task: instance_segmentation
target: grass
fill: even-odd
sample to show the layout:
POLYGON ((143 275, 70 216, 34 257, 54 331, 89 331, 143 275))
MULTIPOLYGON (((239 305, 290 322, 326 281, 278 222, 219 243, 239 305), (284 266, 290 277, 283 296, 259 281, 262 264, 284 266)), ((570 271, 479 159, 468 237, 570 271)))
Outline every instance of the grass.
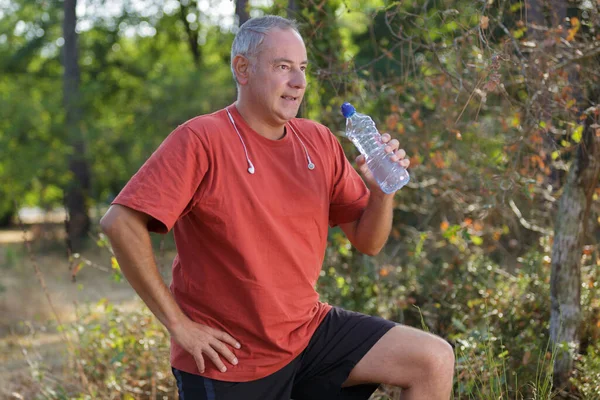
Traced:
MULTIPOLYGON (((31 355, 28 359, 30 378, 38 389, 34 398, 46 399, 87 398, 145 398, 154 394, 159 398, 177 398, 168 366, 168 339, 162 327, 140 302, 129 310, 124 310, 105 300, 96 307, 79 306, 77 316, 63 323, 63 330, 56 333, 63 338, 62 348, 69 348, 60 372, 48 366, 49 360, 42 357, 32 358, 32 344, 20 345, 22 353, 31 355)), ((528 400, 552 400, 552 367, 556 353, 549 340, 543 350, 539 352, 534 379, 528 380, 511 371, 508 362, 512 349, 491 334, 490 326, 482 332, 473 330, 465 331, 461 338, 455 341, 456 369, 452 400, 497 400, 501 399, 528 400)), ((399 389, 384 386, 373 396, 372 400, 398 400, 402 397, 399 389)), ((45 268, 37 268, 36 275, 40 282, 41 292, 45 292, 43 281, 45 268)), ((420 317, 421 327, 424 331, 430 331, 421 309, 415 305, 420 317)), ((22 264, 27 254, 8 255, 14 263, 22 264)), ((34 329, 40 329, 39 325, 30 329, 29 337, 35 336, 34 329)), ((47 300, 52 295, 48 292, 44 296, 47 300)), ((7 269, 15 271, 15 264, 7 269)))

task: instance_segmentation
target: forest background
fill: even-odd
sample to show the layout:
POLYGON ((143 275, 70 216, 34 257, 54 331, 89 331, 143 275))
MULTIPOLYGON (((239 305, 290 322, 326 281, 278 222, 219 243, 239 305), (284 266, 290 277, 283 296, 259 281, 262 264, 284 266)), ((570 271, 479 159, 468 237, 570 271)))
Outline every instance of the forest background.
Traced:
MULTIPOLYGON (((347 100, 374 118, 380 129, 398 139, 411 160, 411 183, 396 194, 393 232, 382 254, 371 258, 354 251, 339 229, 331 229, 318 290, 324 301, 428 330, 448 339, 456 350, 455 399, 600 399, 600 289, 599 285, 600 193, 600 0, 415 0, 409 1, 309 0, 237 1, 191 0, 0 0, 0 350, 0 395, 15 399, 118 398, 176 398, 176 389, 168 365, 168 336, 124 281, 105 237, 99 233, 98 220, 114 197, 171 130, 192 117, 220 109, 236 100, 228 52, 237 27, 250 17, 270 13, 297 19, 309 52, 308 89, 299 115, 325 123, 338 137, 352 161, 357 152, 343 134, 344 122, 338 107, 347 100)), ((167 283, 175 249, 170 235, 153 237, 160 268, 167 283)), ((384 386, 373 398, 398 399, 400 393, 384 386)))

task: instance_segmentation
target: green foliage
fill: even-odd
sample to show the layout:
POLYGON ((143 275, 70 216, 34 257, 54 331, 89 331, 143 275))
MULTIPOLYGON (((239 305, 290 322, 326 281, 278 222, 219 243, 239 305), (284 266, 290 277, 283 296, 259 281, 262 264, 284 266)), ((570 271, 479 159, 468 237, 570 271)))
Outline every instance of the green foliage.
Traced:
POLYGON ((138 307, 132 312, 123 312, 106 301, 102 301, 95 306, 85 311, 79 317, 78 323, 71 328, 71 333, 78 338, 79 344, 74 356, 83 366, 83 370, 94 392, 95 398, 133 398, 146 397, 153 393, 160 396, 172 396, 176 390, 170 369, 168 333, 146 307, 138 307))
MULTIPOLYGON (((324 301, 370 314, 378 314, 412 326, 422 326, 452 341, 457 351, 455 398, 548 398, 551 357, 548 351, 549 279, 553 224, 567 169, 584 132, 581 109, 597 105, 598 12, 590 2, 570 6, 562 31, 543 28, 539 32, 527 21, 523 3, 416 0, 412 2, 336 1, 298 1, 294 17, 299 20, 311 63, 302 115, 324 123, 341 136, 344 122, 338 106, 346 100, 374 118, 379 128, 397 138, 411 159, 411 183, 396 195, 392 236, 383 254, 374 259, 356 253, 339 229, 331 230, 322 275, 317 287, 324 301)), ((188 119, 234 102, 235 89, 229 68, 229 50, 233 35, 229 29, 201 20, 191 28, 200 37, 201 61, 194 63, 178 8, 147 0, 142 11, 126 1, 123 9, 108 17, 86 11, 79 29, 82 122, 80 127, 92 176, 91 204, 100 205, 111 200, 171 130, 188 119)), ((72 178, 66 160, 72 151, 66 136, 62 103, 61 30, 62 2, 18 0, 0 3, 0 218, 14 214, 14 202, 50 208, 62 203, 63 191, 72 178)), ((126 315, 105 304, 101 310, 90 310, 80 317, 77 329, 81 345, 77 354, 99 398, 137 396, 136 390, 152 391, 152 380, 171 391, 165 332, 144 309, 126 315)), ((590 224, 582 259, 582 349, 573 383, 585 397, 597 397, 599 320, 598 223, 590 224)), ((277 0, 259 10, 286 15, 288 2, 277 0)), ((599 213, 597 190, 589 208, 589 221, 596 221, 599 213)), ((348 139, 340 138, 350 160, 356 153, 348 139)), ((117 263, 108 268, 113 279, 123 279, 117 263)), ((107 1, 89 0, 90 9, 103 8, 107 1)), ((66 392, 57 389, 49 398, 65 398, 66 392)), ((11 253, 6 253, 7 266, 12 265, 11 253)))
MULTIPOLYGON (((384 256, 377 260, 355 253, 341 233, 334 231, 330 237, 330 245, 318 287, 322 300, 371 314, 377 314, 416 327, 423 327, 447 338, 454 345, 456 353, 455 398, 482 399, 517 398, 549 399, 550 395, 553 358, 548 333, 549 309, 549 264, 544 252, 549 250, 547 239, 541 240, 539 250, 533 250, 519 258, 516 272, 509 273, 490 260, 480 256, 471 256, 462 263, 449 264, 440 259, 438 265, 424 258, 423 250, 415 252, 413 257, 402 265, 391 262, 384 256)), ((577 386, 593 388, 597 353, 589 353, 582 361, 577 386)), ((599 331, 592 319, 584 319, 591 322, 586 324, 597 336, 599 331)), ((583 277, 593 281, 596 272, 590 268, 583 277)), ((427 235, 421 235, 415 244, 416 248, 422 247, 427 235)), ((460 238, 459 242, 467 240, 453 227, 454 234, 460 238)), ((584 313, 594 312, 592 306, 585 306, 584 313)))
POLYGON ((578 388, 585 399, 591 399, 600 398, 600 348, 596 345, 594 346, 589 346, 585 354, 579 356, 578 361, 572 381, 578 388))

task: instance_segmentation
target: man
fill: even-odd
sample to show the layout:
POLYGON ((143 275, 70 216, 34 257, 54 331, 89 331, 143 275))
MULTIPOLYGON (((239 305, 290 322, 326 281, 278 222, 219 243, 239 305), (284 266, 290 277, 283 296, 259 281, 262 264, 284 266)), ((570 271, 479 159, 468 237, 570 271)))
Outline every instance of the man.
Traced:
MULTIPOLYGON (((403 399, 449 399, 451 390, 454 360, 452 348, 438 337, 382 319, 347 311, 319 302, 315 287, 326 247, 327 227, 339 225, 357 250, 373 256, 382 249, 391 229, 393 195, 383 194, 361 156, 356 160, 369 189, 347 160, 337 140, 326 127, 311 121, 295 118, 306 88, 307 51, 294 23, 281 17, 269 16, 249 20, 239 30, 232 47, 232 69, 238 88, 238 100, 226 109, 192 119, 175 129, 120 193, 101 222, 127 280, 171 334, 171 362, 181 399, 268 400, 368 399, 381 382, 403 387, 403 399), (164 285, 155 264, 148 231, 166 232, 173 228, 178 254, 174 261, 171 291, 164 285)), ((383 136, 393 160, 408 168, 409 164, 397 141, 383 136)))

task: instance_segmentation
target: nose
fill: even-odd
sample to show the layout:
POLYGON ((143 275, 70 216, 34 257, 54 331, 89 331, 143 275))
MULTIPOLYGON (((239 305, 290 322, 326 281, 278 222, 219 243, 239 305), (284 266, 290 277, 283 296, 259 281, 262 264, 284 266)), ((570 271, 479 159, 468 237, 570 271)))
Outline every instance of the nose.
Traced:
POLYGON ((305 89, 307 84, 306 79, 305 73, 301 70, 299 69, 295 69, 290 80, 290 86, 291 86, 296 89, 305 89))

